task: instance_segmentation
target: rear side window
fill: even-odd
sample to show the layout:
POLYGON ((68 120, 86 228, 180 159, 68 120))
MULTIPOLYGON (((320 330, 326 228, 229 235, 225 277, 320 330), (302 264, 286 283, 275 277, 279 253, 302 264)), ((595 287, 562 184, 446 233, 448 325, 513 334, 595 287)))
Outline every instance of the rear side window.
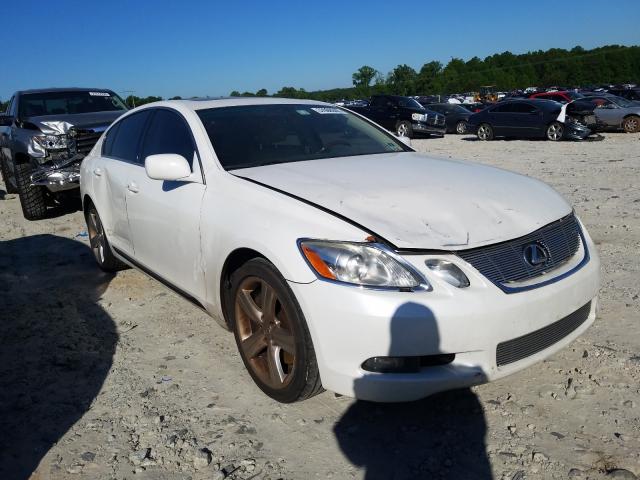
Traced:
POLYGON ((526 103, 518 103, 513 105, 514 109, 515 112, 520 113, 534 113, 537 111, 536 107, 526 103))
POLYGON ((145 136, 143 151, 143 159, 150 155, 169 153, 181 155, 192 165, 195 152, 195 147, 190 130, 184 119, 176 113, 169 110, 160 109, 155 112, 148 130, 145 136))
POLYGON ((146 123, 149 117, 150 111, 144 111, 129 116, 118 122, 116 134, 110 149, 110 156, 132 162, 139 163, 138 152, 139 143, 146 123))
POLYGON ((506 104, 500 105, 494 108, 493 108, 492 112, 495 113, 512 113, 516 111, 516 104, 512 104, 508 103, 506 104))

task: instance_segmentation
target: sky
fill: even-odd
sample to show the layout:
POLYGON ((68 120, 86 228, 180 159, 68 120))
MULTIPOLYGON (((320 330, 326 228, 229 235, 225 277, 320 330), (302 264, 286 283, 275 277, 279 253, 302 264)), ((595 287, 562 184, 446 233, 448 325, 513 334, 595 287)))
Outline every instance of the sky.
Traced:
POLYGON ((386 74, 398 64, 407 64, 418 70, 427 61, 436 60, 446 63, 452 57, 467 59, 508 51, 517 53, 550 48, 595 47, 609 44, 640 45, 640 6, 637 0, 563 2, 540 0, 523 2, 497 0, 486 2, 459 0, 455 2, 430 1, 394 2, 375 0, 271 1, 121 0, 103 1, 51 0, 4 0, 0 6, 2 55, 0 61, 0 100, 7 100, 16 89, 77 86, 109 88, 124 96, 132 93, 138 96, 222 96, 234 90, 252 92, 265 87, 271 95, 285 85, 312 90, 351 86, 351 74, 365 63, 386 74))

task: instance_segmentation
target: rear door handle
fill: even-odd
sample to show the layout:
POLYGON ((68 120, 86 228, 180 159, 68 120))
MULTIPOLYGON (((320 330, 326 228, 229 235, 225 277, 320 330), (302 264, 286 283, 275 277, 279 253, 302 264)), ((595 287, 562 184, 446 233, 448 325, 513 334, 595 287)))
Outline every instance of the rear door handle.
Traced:
POLYGON ((138 193, 139 191, 139 189, 136 183, 134 182, 132 182, 127 185, 127 189, 131 192, 134 193, 138 193))
POLYGON ((93 174, 96 176, 100 177, 103 174, 102 169, 98 168, 96 168, 93 170, 93 174))

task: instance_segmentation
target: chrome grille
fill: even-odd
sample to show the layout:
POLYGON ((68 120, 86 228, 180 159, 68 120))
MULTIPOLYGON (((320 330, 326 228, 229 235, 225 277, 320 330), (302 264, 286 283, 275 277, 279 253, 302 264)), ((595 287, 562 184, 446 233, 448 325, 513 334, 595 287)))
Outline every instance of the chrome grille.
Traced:
POLYGON ((575 255, 579 248, 581 240, 580 227, 574 213, 565 217, 523 237, 498 244, 457 252, 455 253, 469 263, 494 284, 503 287, 513 282, 520 282, 535 278, 558 267, 575 255), (524 249, 533 242, 543 246, 548 254, 548 258, 546 262, 535 266, 525 261, 524 249))
POLYGON ((559 320, 545 327, 520 337, 498 344, 496 351, 496 362, 497 366, 503 366, 523 359, 541 351, 553 345, 574 331, 588 319, 591 309, 591 301, 578 310, 559 320))
POLYGON ((96 132, 89 130, 78 130, 74 138, 75 147, 76 153, 84 156, 88 154, 101 136, 102 132, 96 132))

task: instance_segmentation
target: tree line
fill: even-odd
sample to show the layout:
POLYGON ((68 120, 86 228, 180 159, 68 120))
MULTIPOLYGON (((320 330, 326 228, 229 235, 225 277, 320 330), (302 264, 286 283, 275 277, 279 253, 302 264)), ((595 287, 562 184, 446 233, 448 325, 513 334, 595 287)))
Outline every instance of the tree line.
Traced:
MULTIPOLYGON (((507 51, 482 58, 474 57, 466 61, 459 58, 453 58, 445 65, 438 61, 428 61, 418 70, 406 64, 399 65, 385 74, 366 64, 352 73, 352 87, 313 91, 287 86, 272 94, 276 97, 313 99, 323 101, 334 101, 340 99, 366 98, 373 94, 420 95, 448 94, 477 91, 482 85, 491 85, 502 91, 510 91, 531 86, 543 87, 554 86, 570 87, 635 82, 640 81, 640 46, 609 45, 588 50, 578 46, 569 50, 556 48, 535 51, 517 55, 507 51)), ((158 96, 141 97, 130 95, 125 100, 129 107, 138 106, 163 99, 158 96)), ((230 96, 269 96, 268 91, 263 88, 255 92, 231 91, 230 96)), ((0 103, 0 111, 5 111, 7 103, 0 103)))

